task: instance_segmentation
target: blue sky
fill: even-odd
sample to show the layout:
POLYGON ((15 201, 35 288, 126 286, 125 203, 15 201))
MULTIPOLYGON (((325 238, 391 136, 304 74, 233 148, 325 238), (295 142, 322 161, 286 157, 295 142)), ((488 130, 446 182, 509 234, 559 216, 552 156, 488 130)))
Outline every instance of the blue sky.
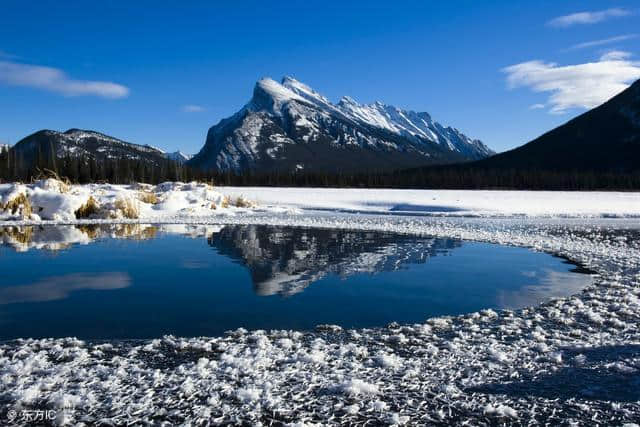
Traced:
POLYGON ((637 1, 496 1, 357 1, 233 2, 106 2, 45 1, 35 4, 23 1, 3 0, 0 16, 0 141, 12 143, 41 128, 64 130, 74 127, 97 130, 129 141, 193 153, 201 149, 208 127, 238 110, 250 98, 254 82, 261 77, 291 75, 336 101, 344 94, 366 103, 378 100, 404 108, 429 112, 438 122, 451 125, 501 151, 518 146, 599 103, 640 76, 640 6, 637 1))

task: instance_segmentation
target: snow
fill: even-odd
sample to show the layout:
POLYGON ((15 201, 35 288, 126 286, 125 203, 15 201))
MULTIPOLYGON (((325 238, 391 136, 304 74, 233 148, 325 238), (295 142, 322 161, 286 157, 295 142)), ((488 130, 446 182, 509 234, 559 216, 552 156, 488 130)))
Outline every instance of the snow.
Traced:
MULTIPOLYGON (((433 216, 424 210, 391 216, 399 204, 427 204, 437 192, 416 192, 410 197, 401 191, 343 190, 344 197, 330 190, 290 189, 206 188, 219 194, 244 195, 282 210, 244 210, 235 215, 183 216, 181 212, 162 217, 160 222, 181 222, 185 225, 166 225, 188 236, 225 224, 259 224, 383 231, 415 235, 454 238, 520 246, 564 256, 596 272, 593 284, 569 296, 519 310, 485 310, 460 316, 426 319, 421 323, 352 330, 320 325, 315 331, 230 331, 222 337, 165 337, 141 341, 85 342, 72 338, 48 339, 24 339, 0 343, 0 412, 6 425, 22 425, 21 419, 7 420, 8 410, 55 409, 69 424, 170 424, 301 425, 322 424, 383 425, 636 425, 640 415, 640 231, 637 193, 564 193, 458 192, 438 206, 465 208, 464 216, 445 211, 433 216), (360 211, 356 215, 336 210, 360 211)), ((152 188, 156 192, 205 192, 204 187, 170 183, 152 188)), ((79 222, 141 222, 127 219, 75 220, 79 222)), ((11 186, 12 193, 39 188, 56 186, 11 186)), ((135 190, 126 187, 98 187, 106 193, 135 190)), ((29 222, 13 219, 4 224, 15 226, 29 222)))
POLYGON ((187 161, 193 157, 194 156, 190 154, 186 154, 179 150, 171 153, 167 153, 166 155, 168 159, 183 163, 187 161))
POLYGON ((38 222, 42 220, 69 223, 79 219, 78 210, 92 201, 95 202, 96 211, 89 214, 88 219, 129 219, 148 220, 161 219, 168 216, 193 217, 222 215, 248 211, 253 203, 243 203, 244 207, 236 207, 238 197, 230 200, 210 185, 202 183, 192 183, 168 182, 153 186, 146 184, 122 185, 100 184, 78 185, 69 185, 54 179, 46 179, 30 184, 0 184, 0 221, 25 221, 38 222))
POLYGON ((629 217, 636 218, 640 217, 640 193, 604 192, 506 191, 448 190, 349 189, 302 188, 253 187, 221 187, 221 191, 233 196, 243 195, 257 202, 262 206, 276 206, 295 209, 372 213, 426 215, 445 217, 463 216, 496 217, 629 217))
POLYGON ((257 82, 256 87, 260 89, 269 95, 273 102, 273 112, 278 114, 284 104, 292 100, 295 100, 304 102, 305 98, 301 97, 290 89, 270 78, 266 77, 261 79, 257 82))

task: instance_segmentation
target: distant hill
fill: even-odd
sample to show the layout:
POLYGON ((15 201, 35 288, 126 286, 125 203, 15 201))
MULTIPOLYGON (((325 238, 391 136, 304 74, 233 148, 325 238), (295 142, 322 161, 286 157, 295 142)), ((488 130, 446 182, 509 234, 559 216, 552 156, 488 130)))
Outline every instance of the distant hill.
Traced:
POLYGON ((11 149, 15 155, 20 156, 27 167, 36 162, 38 158, 50 158, 54 153, 57 160, 69 157, 93 159, 97 161, 121 159, 138 160, 153 166, 158 166, 167 159, 167 155, 161 150, 147 145, 140 145, 127 142, 118 139, 95 131, 76 129, 71 129, 64 132, 49 130, 42 130, 34 133, 17 142, 11 149))
POLYGON ((603 104, 579 116, 520 147, 468 165, 470 167, 493 169, 544 170, 551 171, 584 171, 618 173, 627 173, 640 170, 640 79, 633 85, 603 104))
POLYGON ((481 159, 494 153, 481 142, 467 137, 455 128, 442 126, 428 114, 405 110, 378 102, 368 105, 360 104, 345 96, 336 105, 308 86, 290 77, 284 77, 280 83, 266 77, 256 83, 251 100, 238 112, 209 129, 205 145, 187 164, 204 171, 243 173, 277 172, 281 173, 300 172, 324 173, 391 170, 433 164, 442 164, 481 159))
POLYGON ((168 158, 181 164, 186 162, 191 159, 194 155, 185 154, 179 150, 171 153, 167 153, 167 158, 168 158))

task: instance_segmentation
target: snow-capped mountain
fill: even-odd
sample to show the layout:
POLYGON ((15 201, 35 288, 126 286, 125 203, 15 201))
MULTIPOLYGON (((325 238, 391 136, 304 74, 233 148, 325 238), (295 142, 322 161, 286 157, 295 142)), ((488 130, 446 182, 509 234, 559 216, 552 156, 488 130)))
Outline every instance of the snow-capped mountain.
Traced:
POLYGON ((179 163, 184 163, 191 159, 194 155, 186 154, 184 153, 179 150, 174 152, 166 154, 167 158, 168 158, 179 163))
POLYGON ((211 235, 208 240, 209 244, 222 254, 230 257, 248 268, 257 294, 289 296, 302 291, 312 283, 330 274, 334 274, 343 277, 363 273, 375 273, 401 269, 410 264, 426 263, 430 257, 445 253, 459 246, 460 241, 447 239, 435 239, 380 233, 318 229, 291 228, 251 225, 249 226, 227 226, 218 232, 211 235))
POLYGON ((57 158, 73 157, 82 158, 93 158, 97 160, 106 159, 121 159, 140 160, 158 165, 169 157, 166 153, 159 149, 148 145, 140 145, 127 142, 118 139, 95 131, 76 129, 71 129, 64 132, 49 130, 42 130, 26 137, 17 143, 12 149, 21 154, 27 163, 34 160, 39 156, 50 156, 53 152, 57 158))
POLYGON ((225 171, 256 170, 260 171, 279 170, 347 171, 364 170, 386 170, 424 165, 482 159, 494 153, 480 141, 469 138, 456 129, 444 126, 433 120, 429 114, 405 110, 378 102, 369 105, 361 104, 346 96, 335 104, 308 86, 290 77, 286 77, 279 83, 267 77, 256 83, 252 98, 240 111, 209 129, 205 145, 188 163, 201 169, 225 171))

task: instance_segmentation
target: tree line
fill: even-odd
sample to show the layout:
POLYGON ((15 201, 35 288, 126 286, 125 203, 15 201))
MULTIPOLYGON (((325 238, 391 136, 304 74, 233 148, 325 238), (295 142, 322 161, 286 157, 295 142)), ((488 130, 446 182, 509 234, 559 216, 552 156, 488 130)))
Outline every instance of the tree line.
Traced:
POLYGON ((628 173, 616 173, 593 171, 558 171, 480 168, 468 165, 433 166, 392 172, 384 171, 350 172, 315 172, 311 171, 285 172, 256 172, 248 171, 243 173, 208 171, 201 171, 168 159, 160 160, 129 159, 125 158, 96 160, 93 156, 74 156, 56 157, 52 150, 45 153, 37 152, 34 159, 26 160, 18 150, 0 151, 0 180, 28 182, 51 172, 74 183, 108 182, 115 184, 128 184, 136 182, 158 183, 168 181, 201 181, 212 182, 218 185, 254 186, 389 188, 485 189, 542 190, 614 190, 625 191, 640 190, 640 171, 628 173))

